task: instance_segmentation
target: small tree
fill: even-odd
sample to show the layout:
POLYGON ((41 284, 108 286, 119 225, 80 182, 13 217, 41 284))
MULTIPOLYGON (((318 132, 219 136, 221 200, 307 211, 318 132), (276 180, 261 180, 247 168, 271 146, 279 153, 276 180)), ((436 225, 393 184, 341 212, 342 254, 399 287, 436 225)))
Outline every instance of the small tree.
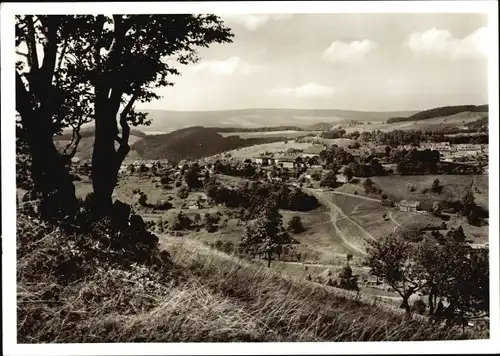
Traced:
POLYGON ((189 167, 189 169, 185 172, 184 176, 187 186, 192 189, 197 189, 201 187, 202 183, 199 178, 200 173, 200 169, 199 165, 195 164, 194 164, 189 167))
POLYGON ((268 262, 268 267, 270 267, 273 255, 277 255, 280 256, 284 246, 290 246, 295 242, 288 233, 282 226, 282 217, 278 210, 277 206, 273 203, 269 203, 264 206, 260 215, 256 222, 247 226, 242 243, 246 251, 254 255, 265 255, 268 262))
POLYGON ((369 178, 368 178, 363 182, 363 186, 365 190, 365 193, 368 194, 372 192, 373 192, 374 188, 374 182, 369 178))
POLYGON ((305 230, 304 228, 300 217, 295 215, 295 216, 291 217, 293 218, 289 221, 288 226, 288 231, 292 232, 293 233, 300 233, 304 231, 305 230))
POLYGON ((146 194, 142 192, 138 193, 140 194, 138 201, 139 205, 144 206, 144 207, 148 205, 147 200, 148 199, 146 194))
POLYGON ((437 216, 440 216, 442 212, 442 208, 440 202, 436 201, 433 204, 432 209, 432 213, 437 216))
POLYGON ((461 200, 462 206, 463 204, 462 215, 464 216, 468 216, 472 210, 474 210, 476 207, 474 195, 471 189, 467 188, 462 195, 461 200))
POLYGON ((431 187, 431 191, 438 194, 442 192, 443 187, 440 184, 440 183, 439 179, 436 178, 433 182, 431 187))
POLYGON ((181 186, 183 187, 180 187, 177 193, 178 197, 181 199, 186 199, 189 195, 189 189, 185 186, 181 186))
POLYGON ((320 187, 329 187, 331 188, 335 187, 337 180, 335 173, 331 170, 327 172, 321 180, 320 183, 320 187))
POLYGON ((210 233, 217 231, 217 220, 218 220, 216 215, 212 215, 207 213, 205 216, 205 229, 210 233))
POLYGON ((368 251, 367 264, 370 268, 372 274, 388 283, 401 297, 402 301, 401 307, 405 309, 407 313, 411 312, 409 301, 410 297, 424 287, 422 280, 422 276, 421 269, 410 259, 413 253, 413 248, 411 243, 397 235, 392 234, 385 238, 372 242, 368 251))
POLYGON ((352 179, 354 175, 354 173, 351 167, 347 166, 348 167, 344 168, 344 175, 345 175, 348 182, 350 182, 352 179))
POLYGON ((356 276, 353 275, 352 268, 348 265, 346 265, 339 274, 340 284, 339 282, 339 287, 345 289, 350 290, 359 291, 359 288, 357 284, 357 280, 356 276))

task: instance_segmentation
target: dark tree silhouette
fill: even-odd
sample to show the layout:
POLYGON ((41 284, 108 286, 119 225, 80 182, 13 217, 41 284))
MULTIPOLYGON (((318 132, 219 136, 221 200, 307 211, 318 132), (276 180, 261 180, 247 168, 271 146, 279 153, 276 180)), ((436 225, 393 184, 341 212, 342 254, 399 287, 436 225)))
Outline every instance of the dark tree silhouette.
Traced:
POLYGON ((135 102, 148 102, 159 98, 154 89, 174 84, 166 78, 181 73, 165 60, 171 57, 181 64, 188 64, 198 61, 197 48, 216 43, 231 42, 232 33, 216 15, 154 15, 73 16, 32 16, 18 17, 16 28, 16 40, 18 47, 23 43, 27 45, 28 53, 24 55, 30 69, 28 73, 22 73, 23 63, 19 63, 16 70, 16 103, 25 137, 33 157, 33 175, 36 187, 47 196, 52 191, 60 192, 64 202, 74 200, 74 187, 52 141, 55 132, 69 126, 77 119, 75 126, 80 127, 81 118, 86 119, 89 109, 91 118, 95 121, 95 137, 92 159, 92 179, 94 194, 94 209, 98 216, 108 215, 112 206, 112 195, 116 182, 119 168, 130 149, 128 143, 131 125, 149 124, 145 113, 134 111, 135 102), (37 44, 43 44, 43 59, 40 66, 38 62, 37 44))

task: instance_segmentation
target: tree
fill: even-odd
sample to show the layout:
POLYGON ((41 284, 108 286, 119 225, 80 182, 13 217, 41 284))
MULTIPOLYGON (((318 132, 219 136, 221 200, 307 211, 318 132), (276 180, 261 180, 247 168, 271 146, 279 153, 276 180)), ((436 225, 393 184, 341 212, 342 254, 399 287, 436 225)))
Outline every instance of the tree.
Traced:
POLYGON ((368 250, 367 264, 370 268, 372 274, 388 283, 401 297, 402 301, 401 307, 405 309, 407 313, 412 312, 409 303, 409 298, 414 294, 423 288, 425 284, 422 281, 423 275, 420 267, 411 260, 414 249, 411 243, 397 235, 393 234, 376 241, 372 242, 368 250))
POLYGON ((348 166, 344 168, 344 175, 345 175, 348 182, 351 181, 354 175, 354 173, 351 167, 348 166))
POLYGON ((345 289, 350 290, 359 291, 359 288, 357 284, 357 280, 356 276, 353 275, 352 268, 348 265, 346 265, 339 274, 340 284, 339 282, 339 287, 345 289))
POLYGON ((437 216, 440 216, 442 212, 442 208, 440 203, 439 201, 435 201, 432 206, 432 213, 437 216))
POLYGON ((288 231, 295 233, 300 233, 304 231, 305 230, 303 226, 302 222, 299 216, 296 215, 292 217, 288 224, 288 231))
POLYGON ((386 158, 387 157, 389 157, 391 152, 391 148, 390 146, 386 146, 385 149, 386 158))
POLYGON ((181 186, 183 187, 180 187, 177 193, 177 196, 181 199, 186 199, 189 195, 189 189, 185 186, 181 186))
POLYGON ((463 206, 462 213, 463 216, 468 216, 472 210, 476 209, 475 199, 472 191, 469 186, 463 193, 461 198, 461 202, 463 206))
POLYGON ((21 124, 31 152, 34 156, 33 169, 37 187, 47 195, 49 190, 59 191, 59 196, 66 195, 65 201, 73 200, 74 187, 67 177, 67 171, 59 158, 52 141, 54 131, 71 125, 69 121, 79 128, 88 117, 95 121, 95 136, 92 158, 92 181, 94 193, 94 209, 98 216, 108 215, 112 205, 111 197, 116 183, 119 168, 130 149, 128 144, 130 126, 148 124, 146 113, 134 111, 135 102, 148 102, 160 97, 154 92, 156 88, 173 85, 166 77, 181 73, 165 59, 171 58, 181 64, 188 64, 198 61, 197 48, 217 43, 231 42, 232 33, 216 15, 183 15, 179 14, 163 15, 153 15, 73 16, 32 16, 18 17, 16 23, 16 45, 26 44, 29 52, 24 55, 30 69, 29 73, 22 73, 22 63, 16 67, 16 107, 21 117, 21 124), (39 66, 37 42, 43 45, 43 61, 39 66))
POLYGON ((194 164, 189 167, 189 169, 185 172, 184 177, 186 183, 190 189, 196 189, 201 187, 202 183, 199 178, 200 172, 200 168, 198 164, 194 164))
POLYGON ((217 216, 210 214, 207 213, 205 216, 205 227, 207 231, 207 232, 211 233, 217 231, 217 216))
POLYGON ((433 182, 431 187, 431 191, 438 194, 442 192, 443 188, 444 187, 440 186, 440 182, 439 179, 436 178, 433 182))
POLYGON ((277 255, 279 258, 285 246, 291 247, 291 246, 295 241, 282 226, 282 217, 278 210, 277 206, 273 203, 267 203, 263 208, 259 217, 255 223, 247 225, 244 237, 242 241, 242 245, 246 251, 254 256, 257 255, 264 255, 268 262, 268 267, 270 267, 273 255, 277 255))
POLYGON ((328 187, 332 188, 335 187, 337 180, 337 178, 334 172, 330 170, 330 171, 327 172, 321 180, 320 183, 320 187, 328 187))
POLYGON ((374 182, 369 178, 368 178, 363 182, 363 186, 365 190, 365 193, 368 194, 372 192, 373 192, 374 188, 374 182))

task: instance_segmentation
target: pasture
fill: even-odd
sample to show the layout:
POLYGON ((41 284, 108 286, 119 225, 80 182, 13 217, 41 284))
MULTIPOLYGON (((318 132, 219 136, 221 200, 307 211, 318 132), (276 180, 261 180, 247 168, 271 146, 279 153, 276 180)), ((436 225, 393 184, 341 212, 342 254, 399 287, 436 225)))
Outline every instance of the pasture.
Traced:
POLYGON ((488 175, 435 175, 409 176, 391 175, 383 177, 374 177, 370 178, 376 183, 374 184, 389 196, 393 196, 397 201, 402 200, 416 200, 420 201, 422 205, 431 205, 435 201, 443 201, 451 199, 459 199, 466 188, 472 183, 476 203, 488 209, 488 175), (441 187, 443 185, 443 191, 438 194, 430 192, 422 192, 425 188, 430 189, 435 179, 439 179, 441 187), (410 191, 412 186, 415 191, 410 191))
POLYGON ((289 141, 285 143, 285 141, 281 141, 279 142, 268 143, 264 144, 251 146, 225 152, 223 155, 229 154, 231 157, 238 158, 251 158, 259 156, 260 154, 271 153, 278 153, 285 152, 290 148, 298 150, 304 150, 312 146, 310 143, 298 143, 293 141, 289 141))

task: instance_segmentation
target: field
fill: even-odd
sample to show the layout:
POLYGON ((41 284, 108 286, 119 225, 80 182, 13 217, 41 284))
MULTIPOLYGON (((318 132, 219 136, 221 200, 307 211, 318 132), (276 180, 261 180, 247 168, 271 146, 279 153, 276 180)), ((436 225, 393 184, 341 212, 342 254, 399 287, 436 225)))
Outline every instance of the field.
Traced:
POLYGON ((382 131, 403 130, 414 130, 437 129, 441 127, 453 125, 457 127, 463 126, 463 124, 478 120, 479 118, 484 117, 488 113, 472 112, 460 112, 462 113, 444 117, 438 117, 424 120, 414 121, 399 122, 387 124, 386 122, 371 122, 370 124, 362 123, 357 125, 341 124, 335 125, 334 127, 345 129, 347 133, 355 131, 374 131, 378 130, 382 131))
POLYGON ((248 138, 267 137, 283 137, 288 139, 292 139, 309 134, 319 134, 319 131, 303 131, 287 130, 282 131, 273 131, 251 132, 224 132, 220 133, 223 137, 232 136, 239 136, 244 139, 248 138))
POLYGON ((245 147, 240 149, 232 150, 225 153, 229 154, 236 158, 252 158, 258 156, 267 152, 272 153, 286 152, 289 148, 295 149, 304 150, 312 146, 310 143, 298 143, 291 141, 285 143, 283 140, 282 142, 278 142, 256 145, 249 147, 245 147))
POLYGON ((474 191, 476 203, 488 209, 488 175, 436 175, 414 176, 406 176, 392 175, 384 177, 374 177, 370 178, 375 182, 375 185, 381 189, 389 196, 393 196, 398 200, 419 200, 423 204, 428 205, 437 200, 459 199, 466 188, 473 182, 473 189, 477 187, 478 191, 474 191), (439 179, 440 183, 444 188, 440 194, 435 194, 431 192, 426 193, 422 193, 422 189, 431 187, 432 183, 435 179, 439 179), (414 192, 410 192, 409 185, 415 188, 414 192))

